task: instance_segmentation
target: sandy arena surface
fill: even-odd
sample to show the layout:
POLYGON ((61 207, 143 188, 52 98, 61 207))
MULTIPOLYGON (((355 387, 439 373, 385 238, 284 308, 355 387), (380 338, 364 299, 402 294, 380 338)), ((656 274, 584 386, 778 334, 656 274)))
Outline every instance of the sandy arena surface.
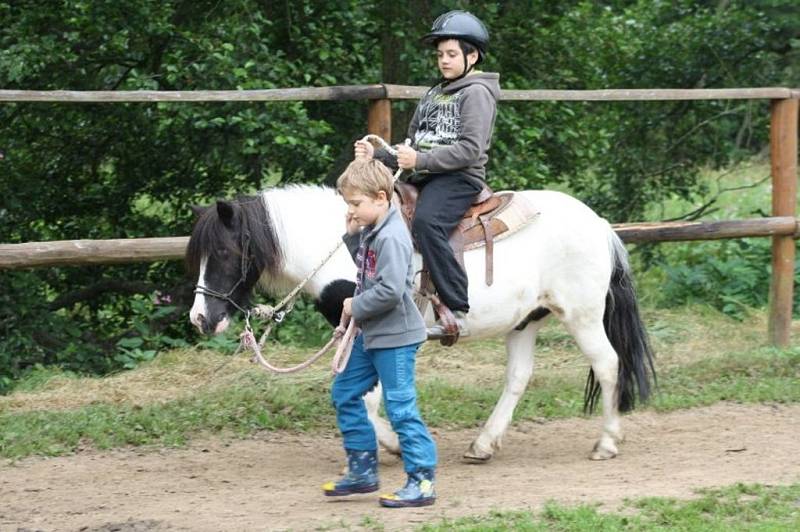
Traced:
MULTIPOLYGON (((406 529, 425 523, 483 513, 493 509, 539 509, 548 499, 564 503, 599 503, 613 511, 624 499, 648 496, 692 497, 697 488, 729 485, 737 482, 787 484, 800 481, 800 460, 797 453, 800 436, 800 405, 747 406, 730 403, 660 415, 649 411, 624 417, 627 438, 616 459, 596 463, 586 459, 599 429, 599 418, 518 423, 509 430, 502 449, 490 463, 480 465, 464 464, 460 458, 476 431, 435 431, 440 453, 437 505, 422 509, 385 509, 378 507, 376 493, 331 501, 322 495, 320 485, 338 475, 343 463, 339 439, 332 435, 323 438, 274 432, 249 440, 208 440, 185 449, 88 451, 57 458, 30 458, 0 465, 0 530, 134 531, 171 530, 199 531, 369 528, 406 529)), ((384 452, 381 459, 382 491, 391 491, 403 483, 402 464, 384 452)))

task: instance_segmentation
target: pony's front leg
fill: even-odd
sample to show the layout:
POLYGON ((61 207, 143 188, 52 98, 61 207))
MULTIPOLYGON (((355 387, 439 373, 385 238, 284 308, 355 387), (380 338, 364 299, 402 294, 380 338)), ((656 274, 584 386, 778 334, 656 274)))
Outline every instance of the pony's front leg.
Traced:
POLYGON ((623 439, 618 404, 618 394, 617 390, 619 359, 606 334, 601 315, 587 325, 584 321, 582 325, 567 324, 570 330, 584 355, 590 360, 595 379, 600 384, 603 420, 601 436, 595 444, 590 455, 591 460, 604 460, 614 458, 618 453, 617 443, 621 443, 623 439))
POLYGON ((393 431, 389 422, 380 416, 378 412, 382 398, 382 388, 379 381, 375 387, 364 396, 364 401, 366 406, 369 419, 373 425, 379 443, 387 451, 392 454, 399 456, 401 454, 399 440, 397 434, 393 431))
POLYGON ((464 455, 464 459, 471 462, 486 462, 492 457, 495 451, 500 449, 503 437, 511 421, 515 407, 525 390, 534 368, 534 352, 536 335, 542 322, 532 322, 521 331, 512 330, 506 337, 507 360, 506 379, 503 392, 491 415, 483 427, 479 435, 473 442, 464 455))

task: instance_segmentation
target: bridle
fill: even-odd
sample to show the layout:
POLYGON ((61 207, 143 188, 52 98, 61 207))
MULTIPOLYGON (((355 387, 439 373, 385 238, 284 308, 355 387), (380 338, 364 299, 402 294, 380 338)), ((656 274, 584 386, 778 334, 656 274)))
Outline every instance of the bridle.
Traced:
POLYGON ((242 250, 240 266, 240 277, 228 292, 220 292, 204 286, 198 283, 193 292, 225 301, 232 305, 247 316, 251 313, 233 300, 232 295, 240 285, 244 283, 253 260, 250 250, 250 244, 251 236, 249 231, 244 231, 242 235, 242 250))

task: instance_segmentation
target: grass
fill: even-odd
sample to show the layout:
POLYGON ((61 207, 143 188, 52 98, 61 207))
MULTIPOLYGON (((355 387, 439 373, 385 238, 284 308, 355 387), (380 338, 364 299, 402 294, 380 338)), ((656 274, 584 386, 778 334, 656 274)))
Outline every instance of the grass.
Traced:
POLYGON ((493 531, 510 530, 533 531, 634 531, 647 530, 674 531, 701 530, 705 532, 800 530, 800 484, 785 486, 769 486, 737 484, 726 488, 702 490, 697 498, 688 501, 668 498, 646 498, 626 502, 620 511, 603 512, 595 505, 566 506, 550 503, 540 513, 496 511, 486 515, 444 521, 420 527, 424 532, 451 531, 493 531))
MULTIPOLYGON (((206 350, 172 350, 139 369, 104 378, 87 378, 42 370, 31 375, 14 393, 0 398, 0 457, 17 458, 32 455, 59 455, 87 447, 106 448, 147 445, 176 446, 209 434, 221 434, 227 437, 245 437, 263 430, 335 431, 333 411, 329 404, 330 374, 324 364, 300 374, 276 377, 249 364, 243 356, 231 359, 206 350)), ((707 405, 726 400, 749 402, 800 402, 800 348, 777 350, 763 346, 766 328, 763 314, 754 313, 751 320, 740 323, 703 306, 645 313, 658 356, 659 390, 649 408, 663 411, 707 405)), ((481 425, 499 396, 503 383, 505 356, 501 340, 467 343, 452 350, 428 344, 418 357, 420 403, 424 419, 434 427, 459 428, 481 425)), ((581 415, 583 386, 588 367, 561 326, 553 321, 541 332, 537 348, 537 371, 516 411, 515 420, 537 420, 581 415)), ((294 362, 307 354, 305 349, 272 347, 270 356, 280 363, 294 362)))

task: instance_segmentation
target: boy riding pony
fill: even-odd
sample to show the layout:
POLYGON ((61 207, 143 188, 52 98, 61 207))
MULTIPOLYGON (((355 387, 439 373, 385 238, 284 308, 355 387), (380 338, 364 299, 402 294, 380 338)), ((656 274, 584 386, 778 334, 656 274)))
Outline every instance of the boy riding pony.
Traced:
MULTIPOLYGON (((451 11, 437 18, 423 41, 435 47, 437 52, 437 63, 442 80, 429 89, 418 105, 408 129, 408 138, 412 140, 411 146, 399 146, 396 159, 383 149, 375 150, 369 142, 357 141, 355 145, 356 158, 374 156, 389 166, 411 171, 406 180, 420 188, 412 230, 412 235, 428 269, 441 301, 452 311, 461 336, 467 336, 466 315, 469 310, 467 277, 449 245, 449 237, 484 186, 485 170, 496 114, 496 102, 500 93, 499 74, 478 72, 475 68, 484 58, 490 37, 485 26, 476 16, 464 11, 451 11)), ((441 321, 428 331, 429 337, 442 337, 448 334, 441 321)))

